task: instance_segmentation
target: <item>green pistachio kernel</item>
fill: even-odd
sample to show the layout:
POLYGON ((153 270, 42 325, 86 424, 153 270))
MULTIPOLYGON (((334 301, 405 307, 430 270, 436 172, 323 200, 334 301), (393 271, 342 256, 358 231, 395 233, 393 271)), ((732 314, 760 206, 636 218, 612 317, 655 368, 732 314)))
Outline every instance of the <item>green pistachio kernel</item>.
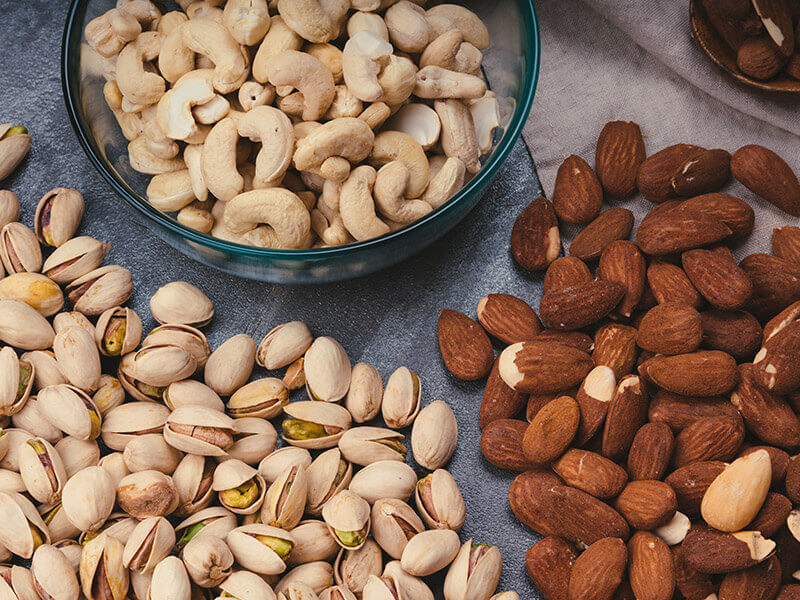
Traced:
POLYGON ((186 544, 189 542, 205 527, 205 523, 199 522, 188 527, 185 532, 181 540, 182 544, 186 544))
POLYGON ((123 345, 125 339, 127 322, 126 318, 122 316, 115 316, 110 319, 105 331, 103 338, 103 346, 108 355, 113 356, 117 356, 122 353, 123 345))
POLYGON ((282 425, 284 435, 288 438, 294 440, 304 440, 321 438, 327 435, 324 426, 320 424, 296 419, 286 419, 282 425))
POLYGON ((23 125, 19 125, 11 128, 6 132, 2 139, 9 138, 18 135, 23 135, 28 134, 28 129, 23 125))
POLYGON ((290 541, 271 536, 261 535, 257 535, 256 538, 259 542, 267 546, 275 552, 282 560, 286 560, 293 549, 293 545, 290 541))
POLYGON ((30 363, 23 361, 19 361, 19 379, 16 400, 20 400, 24 395, 30 381, 32 372, 32 368, 30 363))
POLYGON ((344 546, 351 547, 357 546, 362 542, 364 538, 362 532, 358 531, 343 531, 334 529, 335 534, 344 546))
POLYGON ((253 505, 258 500, 259 494, 259 489, 255 480, 251 479, 240 486, 220 492, 220 500, 225 504, 231 507, 243 509, 253 505))

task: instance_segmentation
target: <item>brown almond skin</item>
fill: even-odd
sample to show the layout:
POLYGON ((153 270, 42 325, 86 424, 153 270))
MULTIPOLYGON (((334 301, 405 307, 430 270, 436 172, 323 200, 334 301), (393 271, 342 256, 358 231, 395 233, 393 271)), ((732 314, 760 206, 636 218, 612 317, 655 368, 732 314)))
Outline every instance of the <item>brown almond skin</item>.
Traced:
POLYGON ((753 452, 760 450, 765 450, 770 455, 772 476, 771 481, 771 485, 772 489, 782 489, 786 475, 790 458, 787 452, 773 446, 761 445, 746 447, 741 450, 738 456, 745 456, 753 452))
POLYGON ((720 461, 702 461, 683 466, 672 472, 665 481, 674 490, 678 504, 678 510, 690 516, 698 515, 703 495, 714 480, 725 468, 725 463, 720 461))
POLYGON ((772 254, 792 263, 800 265, 800 227, 787 225, 780 227, 773 228, 772 241, 772 254))
POLYGON ((587 265, 580 259, 573 256, 564 256, 556 259, 548 268, 544 276, 543 287, 545 295, 549 292, 590 281, 592 280, 592 275, 587 265))
POLYGON ((604 248, 610 243, 616 240, 626 239, 630 236, 634 223, 634 216, 630 210, 619 207, 613 207, 601 213, 574 238, 570 245, 569 254, 585 261, 589 261, 599 258, 604 248))
POLYGON ((748 237, 752 233, 755 222, 755 212, 749 204, 739 198, 729 194, 717 192, 712 192, 693 197, 683 201, 677 206, 678 210, 685 210, 704 213, 717 219, 729 227, 734 238, 741 239, 748 237))
POLYGON ((478 303, 477 311, 478 321, 490 335, 509 345, 518 342, 533 339, 542 329, 541 323, 535 311, 525 301, 510 294, 489 294, 478 303))
POLYGON ((722 149, 707 150, 696 157, 684 163, 673 177, 671 184, 675 193, 680 196, 687 197, 692 197, 717 190, 728 182, 730 178, 730 163, 731 157, 730 153, 722 149))
POLYGON ((542 297, 539 308, 540 317, 544 325, 550 329, 566 331, 581 329, 595 323, 610 313, 621 301, 625 293, 623 286, 616 282, 596 280, 549 292, 542 297))
POLYGON ((561 221, 571 224, 585 224, 591 222, 597 215, 602 207, 603 189, 594 171, 586 161, 575 155, 571 155, 564 160, 558 169, 552 197, 554 210, 561 221))
POLYGON ((782 528, 774 538, 777 544, 776 553, 781 566, 784 584, 796 581, 792 576, 800 567, 800 541, 796 540, 787 528, 782 528))
POLYGON ((756 562, 752 557, 747 544, 739 540, 729 533, 725 533, 702 526, 693 526, 682 543, 684 558, 688 566, 702 573, 715 574, 720 574, 732 572, 753 566, 756 562))
POLYGON ((629 318, 641 300, 646 286, 646 260, 644 256, 635 244, 627 240, 617 240, 606 246, 600 257, 598 273, 601 279, 618 283, 624 288, 624 295, 614 312, 624 318, 629 318))
POLYGON ((633 373, 638 353, 636 342, 637 330, 633 327, 618 323, 609 323, 599 328, 595 334, 594 343, 594 350, 592 355, 595 365, 603 365, 613 369, 616 379, 620 379, 624 376, 633 373))
POLYGON ((764 81, 774 78, 781 70, 786 63, 786 57, 781 54, 780 50, 767 34, 747 39, 739 49, 736 56, 736 64, 741 72, 754 79, 764 81))
POLYGON ((631 480, 661 480, 665 475, 671 461, 675 440, 671 429, 664 423, 647 423, 641 427, 635 436, 628 455, 627 470, 631 480))
POLYGON ((680 432, 676 437, 675 449, 673 453, 673 463, 677 468, 697 462, 718 460, 729 461, 736 455, 744 439, 745 429, 742 419, 738 415, 734 418, 728 417, 712 417, 699 419, 680 432))
POLYGON ((709 575, 700 573, 687 565, 683 554, 682 545, 679 544, 670 548, 673 562, 673 570, 675 577, 677 590, 688 600, 705 600, 717 590, 709 575))
POLYGON ((666 524, 672 519, 677 509, 677 500, 675 492, 667 483, 654 480, 643 480, 639 481, 630 481, 617 498, 613 506, 628 522, 632 529, 651 530, 666 524))
POLYGON ((576 448, 570 448, 553 465, 553 470, 563 479, 565 483, 601 499, 607 499, 615 497, 621 492, 628 480, 628 476, 624 469, 612 461, 596 453, 576 448))
POLYGON ((795 391, 800 385, 800 362, 796 359, 800 353, 800 321, 793 321, 766 340, 754 359, 753 364, 753 376, 756 383, 766 390, 778 395, 784 395, 795 391))
POLYGON ((567 331, 545 330, 538 334, 532 341, 541 342, 548 342, 555 343, 579 350, 588 354, 592 352, 594 348, 594 342, 592 338, 585 333, 577 331, 567 331))
POLYGON ((577 558, 577 553, 572 545, 562 538, 549 536, 532 545, 526 554, 525 563, 527 572, 532 581, 543 595, 550 600, 569 600, 568 591, 569 579, 574 563, 577 558))
POLYGON ((700 347, 702 340, 702 323, 700 313, 690 305, 677 302, 665 302, 654 307, 645 314, 640 322, 636 339, 639 347, 654 353, 668 355, 684 354, 695 350, 700 347))
POLYGON ((786 524, 786 520, 793 508, 792 503, 786 496, 775 492, 769 492, 760 510, 752 522, 745 527, 745 530, 760 531, 763 536, 767 538, 772 538, 778 531, 782 527, 786 524))
POLYGON ((777 557, 772 556, 760 564, 743 570, 727 574, 720 585, 718 596, 719 600, 773 600, 777 595, 781 586, 781 568, 777 557))
POLYGON ((700 156, 705 150, 700 147, 688 144, 677 144, 668 147, 650 156, 641 164, 637 176, 637 186, 643 197, 647 200, 656 204, 669 200, 677 196, 672 184, 673 179, 686 162, 700 156))
POLYGON ((790 166, 777 154, 770 149, 757 145, 746 145, 736 151, 733 155, 731 163, 731 170, 735 178, 752 191, 788 214, 796 217, 800 216, 800 182, 790 166))
POLYGON ((713 396, 727 393, 735 386, 737 379, 737 366, 735 360, 728 354, 718 351, 698 351, 695 352, 670 356, 657 355, 647 360, 639 366, 639 371, 645 379, 668 391, 687 396, 713 396))
POLYGON ((441 355, 448 370, 455 376, 461 379, 469 381, 480 379, 487 375, 491 369, 494 361, 494 350, 486 333, 479 324, 462 313, 448 308, 441 311, 438 323, 438 338, 441 355))
POLYGON ((658 303, 673 302, 680 302, 698 309, 702 307, 704 300, 681 267, 661 260, 652 260, 648 266, 647 275, 648 283, 658 303))
POLYGON ((481 403, 479 420, 480 428, 483 429, 496 420, 513 418, 521 412, 526 402, 525 394, 515 391, 505 384, 499 374, 498 362, 496 359, 487 379, 481 403))
POLYGON ((545 394, 532 394, 528 396, 525 411, 526 419, 529 423, 533 421, 538 413, 550 402, 562 396, 568 396, 573 397, 577 389, 573 388, 564 392, 545 394))
POLYGON ((568 396, 561 396, 546 404, 536 415, 526 431, 523 440, 523 453, 526 459, 534 463, 541 464, 549 463, 558 458, 567 448, 577 432, 580 416, 580 410, 576 401, 568 396))
POLYGON ((511 234, 511 251, 516 262, 525 269, 531 271, 545 270, 558 256, 560 252, 560 238, 557 218, 552 205, 546 198, 540 197, 529 204, 518 216, 513 226, 511 234))
POLYGON ((630 375, 622 379, 618 384, 609 406, 605 421, 601 445, 601 451, 604 456, 613 460, 621 460, 630 448, 636 433, 645 422, 647 417, 648 403, 647 390, 637 375, 630 375))
POLYGON ((595 155, 595 163, 598 176, 605 191, 611 196, 617 198, 624 198, 633 194, 636 190, 636 179, 639 168, 646 158, 646 152, 641 129, 637 123, 630 121, 613 121, 607 123, 603 128, 598 138, 595 155))
MULTIPOLYGON (((593 367, 593 363, 589 354, 573 347, 550 341, 523 342, 513 361, 514 368, 524 376, 520 382, 511 386, 518 391, 531 394, 542 394, 560 392, 578 385, 593 367)), ((508 352, 516 346, 511 346, 502 353, 500 359, 502 361, 508 352)))
POLYGON ((514 419, 500 419, 491 422, 483 429, 480 442, 482 454, 488 462, 499 468, 514 471, 523 472, 531 469, 535 466, 524 457, 522 450, 522 440, 529 423, 514 419))
POLYGON ((611 600, 622 581, 628 559, 628 554, 623 540, 616 538, 602 538, 591 545, 576 559, 571 574, 568 590, 569 600, 611 600))
POLYGON ((703 213, 674 210, 670 210, 642 222, 636 232, 636 241, 639 247, 645 254, 657 256, 668 255, 706 246, 719 242, 730 236, 732 232, 729 227, 715 217, 703 213))
POLYGON ((777 596, 776 595, 776 600, 800 600, 800 584, 788 584, 782 586, 777 596))
POLYGON ((800 320, 800 302, 795 302, 776 315, 765 324, 763 332, 763 339, 768 340, 793 321, 800 320))
POLYGON ((628 553, 629 557, 628 574, 630 585, 637 600, 671 600, 676 584, 672 555, 669 548, 663 540, 654 534, 646 531, 639 531, 632 535, 628 543, 628 553))
POLYGON ((728 353, 739 362, 751 360, 760 347, 762 335, 762 328, 756 317, 745 311, 729 311, 710 310, 700 313, 703 335, 702 346, 709 350, 718 350, 728 353))
POLYGON ((681 259, 684 270, 695 287, 713 307, 723 310, 737 310, 742 308, 746 305, 753 293, 752 283, 745 272, 740 268, 732 258, 717 252, 703 249, 695 249, 683 253, 681 259))
POLYGON ((649 407, 648 416, 649 421, 667 425, 673 432, 678 433, 701 418, 720 417, 739 418, 738 410, 726 398, 718 396, 714 397, 687 397, 663 390, 658 390, 653 397, 649 407))
POLYGON ((800 266, 785 260, 779 257, 761 253, 755 253, 746 257, 741 261, 740 266, 749 277, 753 285, 753 295, 746 309, 762 321, 768 320, 787 307, 800 299, 800 266))

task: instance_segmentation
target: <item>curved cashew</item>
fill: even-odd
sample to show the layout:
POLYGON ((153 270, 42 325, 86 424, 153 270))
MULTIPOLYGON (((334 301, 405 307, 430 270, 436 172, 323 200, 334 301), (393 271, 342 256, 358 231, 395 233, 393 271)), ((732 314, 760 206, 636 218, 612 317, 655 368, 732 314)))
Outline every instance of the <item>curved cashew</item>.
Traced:
POLYGON ((475 174, 480 170, 480 152, 474 123, 471 112, 464 103, 458 100, 435 101, 434 107, 442 123, 441 145, 447 157, 457 157, 465 163, 468 172, 475 174))
POLYGON ((404 106, 390 118, 386 125, 387 129, 398 131, 408 134, 418 142, 425 151, 429 150, 438 142, 441 131, 441 122, 435 111, 426 104, 418 103, 411 103, 404 106))
POLYGON ((147 143, 148 150, 155 156, 162 159, 170 159, 175 157, 180 151, 178 144, 172 139, 166 136, 156 119, 145 121, 144 133, 147 143))
POLYGON ((293 161, 297 170, 320 174, 323 164, 334 158, 342 158, 351 163, 359 163, 369 155, 376 137, 372 130, 363 120, 352 118, 343 118, 330 121, 314 129, 304 138, 298 141, 293 161))
POLYGON ((322 126, 322 124, 318 122, 310 121, 299 121, 293 125, 294 135, 296 141, 306 137, 308 135, 313 131, 322 126))
POLYGON ((394 161, 385 165, 378 171, 373 192, 374 200, 379 212, 384 216, 393 221, 406 224, 414 221, 432 211, 432 207, 425 201, 417 199, 406 199, 405 195, 410 179, 410 174, 408 169, 402 162, 394 161))
POLYGON ((117 8, 133 16, 139 22, 142 27, 146 26, 149 30, 158 30, 162 16, 158 8, 149 0, 127 0, 123 2, 117 1, 117 8))
POLYGON ((198 123, 208 125, 212 125, 226 116, 230 110, 230 102, 223 96, 216 94, 207 102, 194 106, 192 110, 192 114, 198 123))
POLYGON ((272 57, 269 61, 267 67, 269 82, 276 87, 283 86, 291 86, 303 94, 305 100, 302 120, 315 121, 323 117, 333 101, 335 94, 335 89, 333 76, 326 66, 318 59, 308 54, 292 50, 286 50, 272 57))
POLYGON ((195 198, 188 169, 155 175, 151 180, 146 191, 148 199, 155 208, 164 212, 172 212, 180 210, 192 202, 195 198))
POLYGON ((421 145, 409 135, 398 131, 385 131, 376 135, 370 159, 372 165, 379 168, 392 161, 400 161, 408 168, 410 179, 406 195, 410 198, 418 198, 425 190, 429 182, 430 169, 427 157, 421 145))
POLYGON ((448 70, 471 74, 478 74, 482 61, 482 53, 473 45, 463 41, 463 35, 460 30, 454 29, 446 32, 436 38, 429 44, 420 57, 420 67, 432 66, 438 66, 448 70))
MULTIPOLYGON (((161 33, 163 38, 169 35, 173 30, 188 20, 188 16, 184 13, 180 11, 170 11, 163 15, 159 22, 157 30, 161 33)), ((163 51, 163 42, 162 44, 162 53, 163 51)))
POLYGON ((344 226, 355 239, 359 241, 371 239, 385 234, 390 231, 389 226, 377 217, 372 192, 377 176, 374 168, 364 165, 353 170, 348 179, 344 182, 340 195, 339 207, 344 226))
POLYGON ((270 58, 286 50, 300 50, 303 45, 303 39, 285 23, 280 16, 276 15, 271 18, 271 25, 259 48, 253 61, 252 72, 253 78, 260 83, 266 83, 268 79, 267 67, 270 58))
POLYGON ((336 211, 327 212, 321 208, 312 211, 311 216, 312 228, 325 245, 332 246, 344 245, 355 241, 344 225, 341 215, 336 211))
POLYGON ((485 96, 479 99, 469 102, 468 105, 473 118, 480 154, 482 156, 490 152, 494 144, 494 138, 495 132, 501 128, 499 106, 494 92, 488 92, 485 96))
POLYGON ((303 50, 307 53, 321 61, 328 69, 331 73, 334 79, 334 84, 339 84, 343 81, 342 62, 342 50, 329 43, 319 43, 315 44, 310 44, 303 50))
POLYGON ((367 30, 371 32, 384 40, 389 41, 389 32, 385 22, 380 16, 371 12, 363 12, 359 11, 354 13, 349 20, 347 26, 348 37, 351 38, 361 31, 367 30))
POLYGON ((462 32, 464 40, 480 50, 486 49, 490 44, 490 36, 488 30, 481 19, 471 11, 463 6, 452 4, 442 4, 431 8, 427 12, 428 16, 446 18, 452 21, 458 28, 462 32))
POLYGON ((350 8, 350 0, 278 0, 278 11, 286 23, 303 38, 311 42, 327 42, 337 38, 340 34, 350 8))
POLYGON ((259 106, 245 113, 238 123, 238 132, 240 136, 246 137, 255 142, 260 142, 262 146, 256 158, 254 189, 271 187, 279 183, 291 163, 294 151, 294 134, 291 122, 287 116, 275 107, 259 106))
POLYGON ((411 60, 405 57, 393 55, 389 57, 388 62, 383 69, 379 76, 378 81, 383 91, 381 100, 390 106, 396 106, 400 105, 410 97, 416 85, 416 78, 417 68, 411 60))
POLYGON ((413 92, 416 96, 426 99, 442 99, 447 98, 470 99, 479 98, 483 96, 487 90, 486 83, 480 78, 476 76, 446 69, 432 64, 421 69, 416 75, 416 85, 413 92))
POLYGON ((164 78, 171 83, 175 83, 182 77, 195 69, 195 53, 184 44, 183 37, 183 28, 188 22, 188 18, 185 21, 178 23, 167 32, 164 37, 158 62, 159 69, 164 78))
POLYGON ((221 25, 223 24, 224 16, 223 10, 219 8, 220 2, 205 0, 199 0, 190 4, 185 10, 191 21, 203 19, 213 21, 221 25))
POLYGON ((248 56, 246 52, 235 40, 224 26, 210 19, 192 19, 181 27, 182 34, 184 44, 191 50, 210 59, 214 64, 213 84, 215 89, 223 95, 237 90, 246 79, 248 74, 248 56))
POLYGON ((144 124, 140 114, 138 113, 127 113, 122 110, 122 102, 123 98, 115 79, 105 82, 103 90, 105 100, 120 127, 124 137, 130 142, 137 137, 143 132, 144 124))
POLYGON ((201 166, 204 179, 209 192, 221 201, 228 201, 241 192, 244 186, 244 181, 237 168, 237 145, 239 138, 237 126, 232 118, 226 117, 215 125, 209 133, 203 145, 201 166))
POLYGON ((197 125, 192 111, 193 107, 204 104, 212 100, 215 96, 214 88, 208 80, 202 77, 192 77, 181 81, 163 95, 158 104, 156 120, 162 131, 167 137, 178 140, 183 140, 197 132, 197 125))
POLYGON ((278 108, 293 120, 297 121, 301 120, 305 107, 305 99, 303 94, 299 92, 294 92, 282 97, 278 101, 278 108))
POLYGON ((378 80, 382 65, 393 53, 393 46, 388 42, 370 31, 365 30, 359 32, 348 40, 344 47, 343 54, 343 73, 345 82, 352 92, 362 101, 371 102, 381 100, 384 91, 378 80))
POLYGON ((269 29, 271 23, 268 8, 265 0, 228 0, 225 6, 223 14, 223 22, 234 39, 241 45, 250 46, 254 45, 262 40, 269 29))
POLYGON ((155 175, 180 170, 185 168, 182 158, 163 159, 156 156, 148 149, 145 135, 140 135, 128 144, 129 163, 134 170, 144 174, 155 175))
POLYGON ((442 15, 432 15, 428 10, 427 15, 427 19, 431 32, 430 40, 434 40, 447 32, 458 28, 452 20, 442 15))
POLYGON ((328 216, 326 211, 335 212, 339 212, 339 202, 342 184, 331 180, 325 180, 318 202, 318 207, 328 216))
POLYGON ((391 110, 389 106, 382 102, 376 102, 367 107, 359 116, 359 119, 367 123, 372 129, 376 129, 382 126, 391 115, 391 110))
POLYGON ((108 58, 116 55, 124 48, 127 43, 135 40, 141 32, 141 26, 134 16, 123 10, 114 8, 89 22, 85 28, 85 38, 89 46, 102 56, 108 58))
POLYGON ((160 34, 156 32, 144 32, 133 42, 126 45, 119 54, 116 68, 118 85, 124 97, 134 104, 145 105, 155 104, 165 92, 166 86, 164 79, 157 74, 146 70, 144 63, 154 60, 159 56, 160 48, 160 34))
POLYGON ((391 42, 401 51, 409 53, 421 53, 429 43, 430 31, 425 10, 419 6, 407 0, 400 0, 389 8, 384 15, 384 19, 389 32, 391 42))
POLYGON ((255 81, 247 81, 238 89, 238 101, 244 111, 248 111, 258 106, 270 105, 274 101, 275 95, 275 91, 274 86, 268 85, 263 85, 255 81))
POLYGON ((211 213, 205 203, 194 201, 180 210, 177 215, 176 220, 185 226, 203 233, 209 233, 214 225, 214 219, 211 213))
POLYGON ((202 145, 190 145, 186 146, 183 155, 184 161, 189 172, 192 188, 195 196, 199 201, 204 202, 208 199, 208 189, 206 185, 202 170, 202 155, 203 149, 202 145))
POLYGON ((358 117, 362 112, 363 108, 362 103, 350 90, 346 85, 337 85, 335 89, 335 97, 330 107, 324 116, 325 120, 331 120, 346 117, 358 117))
POLYGON ((433 168, 431 180, 426 190, 421 199, 428 203, 431 207, 435 209, 441 206, 446 202, 463 187, 465 178, 466 168, 463 162, 459 158, 451 157, 446 159, 434 175, 433 168))
POLYGON ((273 228, 277 237, 278 247, 285 248, 299 248, 310 242, 310 215, 304 204, 294 193, 282 188, 272 188, 251 191, 236 196, 225 205, 224 222, 227 229, 235 234, 244 234, 262 224, 267 224, 273 228))

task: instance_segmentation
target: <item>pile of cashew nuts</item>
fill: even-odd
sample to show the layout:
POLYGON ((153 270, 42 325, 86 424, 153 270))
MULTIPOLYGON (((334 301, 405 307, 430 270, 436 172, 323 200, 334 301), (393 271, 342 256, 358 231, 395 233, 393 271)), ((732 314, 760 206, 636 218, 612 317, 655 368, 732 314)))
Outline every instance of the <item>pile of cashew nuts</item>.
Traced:
POLYGON ((177 0, 182 9, 162 14, 150 0, 118 0, 117 7, 91 21, 84 30, 87 44, 106 60, 108 74, 103 94, 127 141, 131 168, 152 176, 147 189, 148 200, 159 210, 176 214, 179 223, 222 239, 260 247, 294 249, 334 246, 375 238, 407 225, 446 203, 481 167, 481 158, 491 152, 500 128, 500 109, 481 74, 482 52, 491 43, 486 27, 472 11, 452 3, 425 8, 425 0, 177 0))

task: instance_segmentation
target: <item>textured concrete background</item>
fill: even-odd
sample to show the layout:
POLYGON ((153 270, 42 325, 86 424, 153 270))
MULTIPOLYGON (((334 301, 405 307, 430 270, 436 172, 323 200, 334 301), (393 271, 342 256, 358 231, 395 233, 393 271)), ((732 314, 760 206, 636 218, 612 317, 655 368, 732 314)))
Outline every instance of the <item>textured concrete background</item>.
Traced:
POLYGON ((363 361, 376 365, 385 380, 394 369, 405 364, 421 376, 424 404, 439 398, 449 403, 457 414, 460 436, 459 448, 449 466, 460 485, 467 505, 467 517, 461 540, 472 538, 498 545, 504 557, 504 571, 500 589, 516 590, 524 600, 539 597, 524 573, 524 553, 536 538, 514 519, 507 502, 507 491, 513 475, 496 470, 482 459, 479 448, 478 412, 482 391, 482 383, 464 383, 450 376, 441 362, 436 341, 436 323, 441 307, 454 308, 474 317, 476 302, 489 292, 511 292, 538 306, 542 282, 515 267, 507 246, 513 218, 540 190, 529 154, 520 141, 478 207, 449 235, 417 256, 386 272, 342 283, 298 287, 263 284, 225 275, 183 257, 135 222, 133 209, 116 197, 87 160, 74 135, 65 110, 60 81, 60 46, 67 5, 66 0, 17 2, 0 0, 0 74, 0 122, 23 123, 35 138, 31 153, 14 175, 2 184, 18 194, 22 209, 21 220, 31 226, 35 205, 44 193, 56 186, 76 187, 84 194, 87 209, 81 232, 115 244, 107 261, 128 267, 134 274, 135 292, 130 304, 142 316, 147 332, 154 324, 146 302, 159 286, 174 279, 186 280, 202 288, 215 303, 217 316, 206 331, 213 348, 234 333, 246 332, 258 340, 276 324, 295 319, 305 320, 317 335, 332 335, 345 346, 353 363, 363 361))

